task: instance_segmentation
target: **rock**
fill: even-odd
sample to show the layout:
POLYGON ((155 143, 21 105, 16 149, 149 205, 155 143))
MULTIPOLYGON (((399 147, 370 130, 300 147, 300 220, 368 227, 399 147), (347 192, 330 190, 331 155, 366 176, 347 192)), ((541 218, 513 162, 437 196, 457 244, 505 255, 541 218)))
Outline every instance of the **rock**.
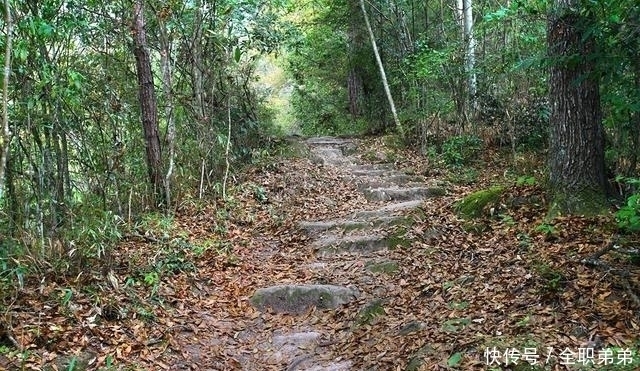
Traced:
POLYGON ((367 269, 371 272, 376 273, 380 273, 391 274, 396 273, 399 269, 398 263, 393 261, 384 261, 380 262, 370 262, 365 265, 367 269))
POLYGON ((383 250, 388 248, 389 243, 386 237, 379 235, 358 235, 354 236, 341 237, 333 236, 329 236, 321 239, 315 242, 315 245, 319 252, 326 254, 345 252, 370 252, 383 250))
POLYGON ((369 228, 376 228, 385 227, 408 224, 410 221, 408 218, 399 216, 374 216, 376 217, 357 219, 339 219, 324 221, 310 221, 300 222, 298 226, 311 236, 327 231, 338 229, 346 231, 351 231, 369 228))
POLYGON ((387 201, 392 200, 399 201, 416 200, 425 198, 442 196, 446 194, 446 192, 443 188, 437 187, 420 187, 404 188, 392 187, 390 188, 376 188, 364 190, 365 198, 370 201, 387 201))
POLYGON ((317 340, 320 336, 319 332, 309 331, 295 333, 284 335, 274 335, 272 342, 275 347, 282 347, 287 345, 291 345, 297 347, 304 345, 310 344, 317 340))
POLYGON ((379 188, 395 186, 409 186, 418 187, 424 185, 425 179, 419 176, 413 176, 402 174, 396 175, 391 175, 380 178, 376 178, 373 180, 369 180, 365 179, 359 182, 358 187, 359 191, 363 191, 369 188, 379 188))
POLYGON ((331 147, 320 147, 318 148, 313 148, 310 154, 310 158, 313 163, 325 165, 338 165, 349 164, 350 160, 343 155, 341 150, 337 148, 331 147))
POLYGON ((408 201, 391 204, 387 205, 376 210, 364 211, 357 212, 354 214, 354 218, 370 218, 382 216, 387 216, 392 213, 418 208, 422 204, 423 200, 411 200, 413 201, 408 201))
POLYGON ((363 308, 359 312, 357 317, 357 321, 358 325, 362 325, 371 324, 377 317, 382 316, 386 314, 384 307, 384 301, 381 299, 375 299, 369 303, 363 308))
POLYGON ((357 290, 343 286, 327 285, 278 285, 256 290, 251 299, 251 303, 259 310, 264 311, 270 308, 278 313, 283 313, 300 314, 313 307, 320 309, 333 309, 349 302, 358 296, 357 290))
POLYGON ((426 327, 424 323, 416 321, 411 321, 403 326, 398 332, 399 335, 404 336, 405 336, 409 334, 423 330, 426 327))
POLYGON ((338 146, 353 143, 351 140, 347 139, 331 137, 317 137, 313 138, 310 138, 306 140, 307 145, 324 146, 338 146))
POLYGON ((377 177, 398 175, 399 173, 395 171, 382 169, 369 169, 357 170, 358 169, 350 171, 353 176, 377 177))
POLYGON ((477 191, 468 195, 456 203, 454 207, 456 212, 462 217, 468 219, 477 218, 481 216, 486 212, 487 208, 490 208, 498 203, 505 187, 499 186, 494 186, 489 188, 477 191))
POLYGON ((288 371, 350 371, 353 369, 350 361, 346 361, 320 362, 314 359, 306 358, 291 365, 285 370, 288 371))

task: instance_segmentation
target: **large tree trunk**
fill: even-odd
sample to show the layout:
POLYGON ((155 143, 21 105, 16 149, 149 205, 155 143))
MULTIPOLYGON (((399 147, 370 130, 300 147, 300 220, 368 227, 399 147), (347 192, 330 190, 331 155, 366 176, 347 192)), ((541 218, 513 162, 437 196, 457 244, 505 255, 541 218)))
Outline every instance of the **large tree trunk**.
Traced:
POLYGON ((550 120, 550 185, 554 195, 551 213, 595 214, 601 211, 606 204, 606 186, 604 160, 604 140, 598 78, 595 73, 592 60, 593 42, 584 32, 583 25, 588 24, 588 19, 583 19, 576 0, 555 0, 549 19, 548 28, 548 49, 552 64, 549 77, 551 113, 550 120))
POLYGON ((134 53, 135 55, 142 123, 145 140, 149 180, 152 187, 152 191, 153 197, 156 203, 162 202, 163 178, 161 164, 161 150, 158 129, 158 119, 156 97, 150 58, 146 43, 145 25, 144 21, 142 0, 137 0, 134 4, 134 40, 135 44, 134 53))

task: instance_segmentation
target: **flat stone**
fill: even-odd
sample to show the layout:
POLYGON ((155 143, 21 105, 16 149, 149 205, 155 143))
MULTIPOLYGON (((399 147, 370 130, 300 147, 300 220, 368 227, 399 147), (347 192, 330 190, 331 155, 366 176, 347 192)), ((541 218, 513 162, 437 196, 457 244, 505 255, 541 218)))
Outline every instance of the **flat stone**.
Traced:
POLYGON ((258 289, 251 298, 251 303, 259 310, 264 311, 269 308, 278 313, 284 313, 299 314, 303 313, 312 307, 320 309, 334 309, 341 305, 345 304, 358 297, 358 292, 354 289, 342 286, 328 285, 278 285, 270 287, 258 289))
POLYGON ((349 371, 353 370, 351 361, 322 361, 314 359, 310 357, 307 357, 289 366, 285 371, 349 371))
POLYGON ((383 250, 388 248, 388 242, 386 237, 378 235, 359 235, 355 236, 349 236, 345 237, 329 236, 316 241, 314 244, 318 249, 320 253, 327 254, 345 252, 371 252, 383 250))
POLYGON ((381 164, 364 164, 354 165, 349 168, 353 171, 361 171, 382 170, 395 170, 395 168, 394 164, 387 163, 383 163, 381 164))
POLYGON ((392 176, 402 174, 398 172, 393 170, 379 169, 367 169, 359 170, 355 169, 357 170, 351 170, 351 175, 356 176, 377 177, 388 176, 392 176))
POLYGON ((338 148, 332 147, 320 147, 318 148, 313 148, 310 155, 310 158, 313 163, 325 165, 340 165, 349 164, 351 161, 343 155, 342 151, 338 148))
POLYGON ((317 137, 313 138, 306 139, 306 143, 312 145, 342 145, 350 143, 354 143, 352 142, 354 141, 347 139, 332 137, 317 137))
POLYGON ((435 187, 417 187, 405 188, 391 187, 389 188, 377 188, 367 189, 363 191, 365 198, 370 201, 388 201, 392 200, 399 201, 417 200, 432 197, 442 196, 447 193, 443 188, 435 187))
POLYGON ((365 266, 369 271, 375 273, 394 274, 399 270, 399 266, 397 262, 388 260, 377 262, 368 262, 365 266))
POLYGON ((389 188, 396 188, 394 189, 403 188, 422 188, 425 186, 424 182, 412 182, 400 183, 390 182, 385 179, 380 180, 376 180, 363 182, 357 185, 358 190, 364 193, 372 189, 389 188))
POLYGON ((346 231, 359 230, 369 228, 375 228, 399 225, 407 223, 407 218, 396 216, 378 216, 376 217, 357 219, 339 219, 323 221, 310 221, 300 222, 298 225, 300 229, 304 230, 307 234, 311 236, 328 231, 338 229, 346 231))
POLYGON ((288 345, 296 346, 296 347, 312 343, 316 341, 320 337, 320 333, 312 331, 304 331, 306 332, 301 332, 283 335, 274 335, 272 343, 275 347, 282 347, 288 345))
POLYGON ((422 204, 423 200, 412 200, 410 201, 400 202, 387 205, 376 210, 359 211, 354 214, 354 219, 367 218, 373 218, 383 216, 388 216, 397 212, 415 209, 417 208, 422 204))

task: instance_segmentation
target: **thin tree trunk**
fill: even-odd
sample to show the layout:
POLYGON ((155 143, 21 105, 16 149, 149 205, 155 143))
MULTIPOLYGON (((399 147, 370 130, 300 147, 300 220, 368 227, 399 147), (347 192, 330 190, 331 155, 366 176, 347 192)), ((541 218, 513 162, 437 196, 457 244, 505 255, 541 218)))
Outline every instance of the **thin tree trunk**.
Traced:
POLYGON ((4 195, 4 187, 5 173, 9 151, 10 143, 12 136, 9 126, 8 113, 8 88, 11 64, 12 32, 12 21, 10 5, 8 0, 4 0, 6 33, 5 50, 3 85, 3 96, 2 105, 3 109, 2 118, 2 131, 0 135, 0 200, 2 200, 4 195))
POLYGON ((167 136, 166 140, 168 149, 168 167, 165 176, 164 181, 165 201, 167 209, 171 208, 171 186, 173 178, 175 162, 175 145, 176 129, 173 114, 174 103, 173 96, 171 58, 172 44, 165 24, 163 20, 159 20, 160 24, 161 60, 163 87, 163 91, 165 103, 165 117, 167 124, 167 136))
POLYGON ((162 201, 161 193, 163 186, 163 181, 161 167, 161 150, 158 129, 157 104, 150 58, 146 43, 146 35, 143 11, 143 0, 137 0, 134 4, 134 40, 135 44, 134 53, 135 55, 142 123, 145 140, 146 150, 146 158, 148 169, 148 174, 152 192, 153 200, 157 203, 162 201))
POLYGON ((383 85, 386 94, 389 102, 390 107, 397 130, 401 137, 405 139, 405 134, 404 129, 398 117, 394 102, 391 93, 386 76, 385 70, 380 57, 375 39, 369 20, 365 7, 364 0, 360 0, 360 5, 363 15, 374 53, 377 62, 383 85))
POLYGON ((467 76, 468 96, 469 94, 470 107, 472 110, 471 115, 477 108, 477 102, 476 97, 477 83, 475 69, 475 46, 476 42, 473 33, 473 23, 472 0, 463 0, 464 12, 464 31, 466 50, 465 66, 467 76))
POLYGON ((548 28, 548 44, 549 54, 553 63, 550 69, 549 88, 551 110, 550 121, 550 147, 549 151, 550 183, 554 196, 551 213, 569 213, 594 214, 601 211, 606 202, 606 188, 604 158, 604 138, 600 103, 599 80, 595 74, 594 62, 590 56, 593 52, 593 39, 584 35, 582 27, 590 21, 581 14, 576 0, 555 0, 550 14, 548 28))
POLYGON ((362 34, 360 31, 356 17, 358 5, 354 3, 350 3, 353 7, 352 11, 349 13, 350 15, 348 30, 348 44, 350 60, 350 69, 347 79, 349 108, 349 112, 353 121, 354 121, 359 117, 362 110, 360 106, 362 99, 363 83, 357 61, 353 60, 353 57, 362 46, 363 42, 362 34))

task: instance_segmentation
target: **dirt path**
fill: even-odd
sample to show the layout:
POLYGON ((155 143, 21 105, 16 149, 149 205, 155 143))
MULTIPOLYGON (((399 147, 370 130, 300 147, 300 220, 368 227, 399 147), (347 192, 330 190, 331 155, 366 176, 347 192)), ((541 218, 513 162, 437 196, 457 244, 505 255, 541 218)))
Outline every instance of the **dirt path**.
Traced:
MULTIPOLYGON (((285 208, 287 203, 303 203, 291 212, 299 216, 294 224, 280 228, 287 238, 273 236, 271 227, 255 234, 253 238, 264 242, 245 260, 263 259, 264 266, 244 267, 236 272, 244 277, 235 278, 241 286, 238 293, 247 292, 247 297, 238 297, 238 313, 223 313, 217 309, 200 308, 205 313, 196 322, 201 330, 179 332, 174 338, 176 345, 180 344, 186 368, 195 363, 200 365, 197 369, 288 370, 356 370, 352 354, 334 347, 344 341, 368 341, 354 337, 354 330, 376 320, 389 300, 387 293, 396 290, 388 280, 389 275, 393 275, 401 269, 388 252, 407 245, 404 235, 414 213, 427 198, 443 196, 445 190, 420 176, 403 174, 388 163, 368 164, 361 160, 363 152, 352 140, 326 137, 309 139, 304 143, 309 152, 309 159, 317 173, 303 175, 301 180, 293 174, 289 184, 282 184, 283 195, 271 195, 276 208, 285 208), (316 208, 304 214, 303 207, 316 208)), ((421 323, 408 319, 406 332, 420 330, 421 323)))

